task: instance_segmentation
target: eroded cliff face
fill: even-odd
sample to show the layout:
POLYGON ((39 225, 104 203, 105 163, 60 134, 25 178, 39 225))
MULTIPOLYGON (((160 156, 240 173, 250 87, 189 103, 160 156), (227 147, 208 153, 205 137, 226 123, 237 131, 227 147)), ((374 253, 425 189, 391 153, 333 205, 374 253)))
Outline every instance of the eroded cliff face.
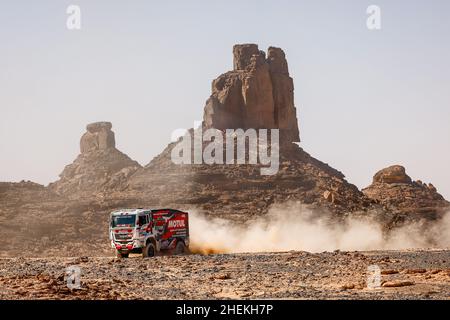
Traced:
POLYGON ((216 128, 221 130, 242 128, 243 129, 280 129, 280 135, 284 141, 295 142, 300 141, 296 109, 294 105, 294 91, 293 80, 289 75, 287 60, 282 49, 273 47, 269 47, 266 58, 265 52, 259 50, 257 44, 243 44, 233 46, 234 69, 218 77, 212 84, 212 93, 206 104, 204 111, 204 123, 207 128, 216 128))

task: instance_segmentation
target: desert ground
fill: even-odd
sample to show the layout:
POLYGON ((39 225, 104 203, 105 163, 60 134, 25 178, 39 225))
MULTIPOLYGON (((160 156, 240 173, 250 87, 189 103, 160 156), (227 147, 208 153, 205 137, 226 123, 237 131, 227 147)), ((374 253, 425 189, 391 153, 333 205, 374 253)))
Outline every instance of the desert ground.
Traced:
POLYGON ((311 253, 296 251, 273 253, 256 253, 168 256, 145 259, 137 255, 124 259, 109 257, 45 258, 0 258, 0 299, 450 299, 450 250, 404 250, 402 251, 336 252, 311 253), (80 288, 70 289, 67 285, 66 267, 77 266, 81 269, 80 288), (367 267, 377 265, 381 270, 381 287, 369 289, 367 280, 370 273, 367 267))

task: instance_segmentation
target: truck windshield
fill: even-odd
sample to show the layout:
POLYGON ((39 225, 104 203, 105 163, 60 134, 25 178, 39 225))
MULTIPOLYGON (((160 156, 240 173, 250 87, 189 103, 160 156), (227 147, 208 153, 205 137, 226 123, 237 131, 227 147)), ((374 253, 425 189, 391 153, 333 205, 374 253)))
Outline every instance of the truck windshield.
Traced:
POLYGON ((112 227, 124 226, 133 227, 135 226, 135 220, 136 216, 134 215, 123 215, 119 216, 113 216, 111 221, 112 227))

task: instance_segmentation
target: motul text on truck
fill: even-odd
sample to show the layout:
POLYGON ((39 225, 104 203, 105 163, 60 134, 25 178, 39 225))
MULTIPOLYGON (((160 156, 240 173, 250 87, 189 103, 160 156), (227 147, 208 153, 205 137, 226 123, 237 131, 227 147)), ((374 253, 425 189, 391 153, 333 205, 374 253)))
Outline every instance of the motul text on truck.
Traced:
POLYGON ((151 257, 160 253, 177 254, 182 254, 188 252, 189 242, 189 236, 188 213, 182 211, 171 209, 123 209, 112 212, 110 216, 110 225, 109 230, 111 245, 116 251, 118 257, 128 257, 129 253, 142 253, 143 257, 151 257))

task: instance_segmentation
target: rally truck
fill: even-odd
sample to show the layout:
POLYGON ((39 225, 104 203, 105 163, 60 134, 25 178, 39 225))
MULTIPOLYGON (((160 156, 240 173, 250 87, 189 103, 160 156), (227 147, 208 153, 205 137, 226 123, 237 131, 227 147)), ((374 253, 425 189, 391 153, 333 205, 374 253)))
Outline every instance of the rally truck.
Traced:
POLYGON ((110 216, 109 234, 112 248, 116 250, 117 257, 123 258, 127 258, 130 253, 137 253, 142 254, 144 258, 159 255, 183 254, 188 252, 189 244, 189 234, 188 213, 179 210, 171 209, 120 209, 112 212, 110 216))

